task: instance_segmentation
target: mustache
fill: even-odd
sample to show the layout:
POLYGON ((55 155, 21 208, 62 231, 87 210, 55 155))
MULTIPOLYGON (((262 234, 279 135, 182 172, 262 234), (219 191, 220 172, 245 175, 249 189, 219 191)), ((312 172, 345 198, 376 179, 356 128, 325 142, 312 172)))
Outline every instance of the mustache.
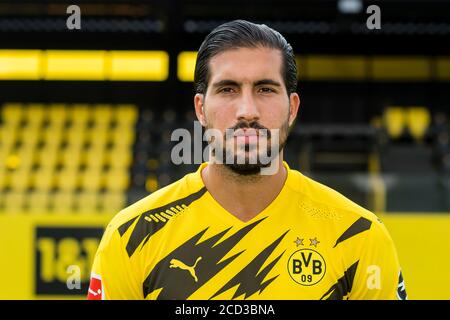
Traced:
POLYGON ((249 122, 244 120, 242 120, 238 122, 232 127, 228 129, 235 131, 239 129, 250 129, 261 130, 265 130, 267 134, 267 138, 271 138, 271 134, 270 129, 262 125, 257 121, 253 121, 249 122))

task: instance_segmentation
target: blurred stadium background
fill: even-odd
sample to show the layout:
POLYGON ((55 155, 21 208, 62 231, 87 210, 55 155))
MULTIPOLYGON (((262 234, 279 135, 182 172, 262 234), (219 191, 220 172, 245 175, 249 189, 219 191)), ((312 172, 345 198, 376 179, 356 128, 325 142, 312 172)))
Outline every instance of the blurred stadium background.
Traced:
POLYGON ((449 141, 450 79, 450 2, 441 0, 408 0, 364 1, 360 0, 252 1, 161 0, 156 1, 86 0, 74 3, 60 0, 32 1, 0 1, 0 299, 84 298, 91 264, 105 225, 120 209, 196 169, 196 165, 175 165, 170 162, 171 131, 183 127, 193 131, 193 69, 197 50, 206 34, 222 22, 239 18, 266 24, 281 32, 292 45, 297 55, 299 74, 299 91, 302 101, 299 118, 287 145, 286 159, 292 167, 334 188, 381 217, 396 241, 409 299, 449 299, 450 275, 450 145, 449 141), (75 3, 81 8, 81 30, 68 30, 66 8, 75 3), (82 290, 67 289, 67 266, 81 266, 82 290), (368 30, 366 7, 378 4, 381 10, 381 30, 368 30))

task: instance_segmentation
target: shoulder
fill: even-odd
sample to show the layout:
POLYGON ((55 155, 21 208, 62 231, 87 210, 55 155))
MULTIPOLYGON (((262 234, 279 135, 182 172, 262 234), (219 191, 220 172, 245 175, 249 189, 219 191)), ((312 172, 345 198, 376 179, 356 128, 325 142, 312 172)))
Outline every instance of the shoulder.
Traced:
POLYGON ((311 178, 304 175, 298 171, 290 169, 289 173, 292 177, 289 187, 296 193, 299 195, 301 206, 307 210, 314 210, 318 216, 319 215, 335 218, 345 221, 358 221, 363 224, 380 224, 380 220, 375 214, 354 202, 339 192, 311 178))
POLYGON ((166 215, 166 210, 172 210, 176 213, 177 209, 183 208, 199 198, 205 193, 206 189, 200 185, 196 185, 189 183, 190 180, 195 173, 191 173, 186 175, 182 178, 160 189, 125 208, 115 215, 108 225, 108 228, 115 230, 131 222, 135 221, 136 218, 144 214, 150 216, 153 214, 161 219, 160 213, 166 215))
POLYGON ((379 246, 384 248, 393 247, 393 241, 387 229, 378 216, 349 199, 337 191, 302 174, 295 170, 289 170, 293 177, 290 181, 290 188, 297 193, 301 207, 304 213, 313 219, 322 222, 319 224, 335 237, 333 241, 336 245, 349 239, 361 234, 364 237, 358 239, 369 241, 373 247, 379 246))

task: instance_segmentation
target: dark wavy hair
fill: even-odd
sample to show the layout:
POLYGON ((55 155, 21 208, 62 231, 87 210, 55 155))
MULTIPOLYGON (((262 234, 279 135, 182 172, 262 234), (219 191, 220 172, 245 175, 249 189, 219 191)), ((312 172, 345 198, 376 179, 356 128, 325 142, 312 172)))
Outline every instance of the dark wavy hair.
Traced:
POLYGON ((196 93, 206 94, 209 78, 209 62, 211 58, 220 53, 228 50, 242 48, 252 48, 263 47, 280 50, 283 58, 282 70, 281 71, 287 91, 288 95, 296 91, 297 85, 297 68, 294 53, 292 47, 280 33, 263 24, 257 24, 242 20, 235 20, 223 24, 217 27, 207 35, 199 49, 196 62, 194 78, 194 84, 196 93))

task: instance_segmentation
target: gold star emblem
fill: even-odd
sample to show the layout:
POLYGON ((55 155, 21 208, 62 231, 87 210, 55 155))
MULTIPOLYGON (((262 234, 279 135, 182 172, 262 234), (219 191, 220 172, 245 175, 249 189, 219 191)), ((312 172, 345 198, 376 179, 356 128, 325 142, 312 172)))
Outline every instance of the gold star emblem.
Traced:
POLYGON ((314 239, 309 239, 310 241, 310 246, 313 246, 317 247, 317 245, 321 242, 319 241, 318 240, 316 236, 314 239))
POLYGON ((298 248, 299 245, 303 245, 303 240, 305 239, 300 239, 298 236, 297 238, 294 242, 297 246, 298 248))

